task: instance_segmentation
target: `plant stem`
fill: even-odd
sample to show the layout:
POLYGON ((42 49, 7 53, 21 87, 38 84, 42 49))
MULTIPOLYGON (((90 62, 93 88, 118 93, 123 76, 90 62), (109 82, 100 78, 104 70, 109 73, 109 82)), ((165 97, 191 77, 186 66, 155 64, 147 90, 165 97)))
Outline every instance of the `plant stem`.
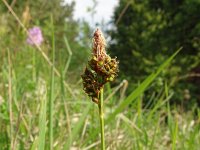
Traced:
POLYGON ((34 49, 32 49, 32 53, 33 51, 32 56, 32 68, 33 66, 32 71, 32 77, 34 82, 36 82, 36 50, 34 49))
POLYGON ((51 18, 52 32, 52 60, 53 58, 52 65, 53 63, 51 70, 51 83, 50 92, 49 107, 50 114, 49 115, 49 141, 50 139, 49 144, 49 150, 53 150, 53 119, 54 109, 53 111, 54 107, 54 85, 55 87, 54 82, 54 72, 53 70, 55 62, 55 43, 54 30, 53 17, 51 14, 51 18))
POLYGON ((8 96, 9 104, 8 102, 9 106, 9 113, 10 129, 10 143, 11 141, 10 145, 10 149, 12 150, 16 148, 13 147, 13 119, 12 104, 12 98, 13 100, 12 93, 12 71, 11 60, 10 51, 8 48, 8 66, 9 64, 8 69, 8 96))
POLYGON ((101 88, 99 96, 99 99, 100 101, 98 105, 99 109, 99 116, 100 120, 101 134, 101 150, 105 150, 105 144, 104 129, 104 120, 103 105, 103 88, 101 88))

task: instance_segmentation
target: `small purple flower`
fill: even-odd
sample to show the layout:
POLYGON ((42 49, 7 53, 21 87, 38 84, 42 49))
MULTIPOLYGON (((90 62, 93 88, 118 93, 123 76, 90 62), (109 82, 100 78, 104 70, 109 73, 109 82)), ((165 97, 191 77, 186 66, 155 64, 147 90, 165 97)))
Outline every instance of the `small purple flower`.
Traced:
POLYGON ((37 44, 36 45, 40 46, 43 41, 43 38, 41 29, 38 27, 34 27, 28 30, 28 34, 27 43, 31 45, 37 44))

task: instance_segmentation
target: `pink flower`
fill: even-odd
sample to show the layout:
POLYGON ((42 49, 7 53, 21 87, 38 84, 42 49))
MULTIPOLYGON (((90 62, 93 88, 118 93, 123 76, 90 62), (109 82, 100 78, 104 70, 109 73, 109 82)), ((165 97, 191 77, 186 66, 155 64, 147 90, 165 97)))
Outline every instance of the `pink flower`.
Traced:
POLYGON ((27 40, 26 40, 28 44, 32 45, 36 44, 36 45, 40 46, 43 41, 43 38, 41 29, 38 27, 34 27, 28 30, 28 36, 27 40))

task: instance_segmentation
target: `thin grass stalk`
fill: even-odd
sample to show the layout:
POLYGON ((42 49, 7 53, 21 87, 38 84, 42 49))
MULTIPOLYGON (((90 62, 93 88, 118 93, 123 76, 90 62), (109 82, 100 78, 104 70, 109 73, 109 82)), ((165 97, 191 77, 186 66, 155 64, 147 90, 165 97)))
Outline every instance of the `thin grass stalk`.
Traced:
POLYGON ((8 87, 8 91, 9 107, 9 113, 10 129, 10 141, 11 145, 10 146, 11 150, 12 150, 14 149, 13 144, 13 119, 12 104, 12 77, 11 62, 11 58, 9 48, 8 50, 8 65, 9 63, 8 74, 9 74, 8 77, 8 84, 9 82, 8 87))
POLYGON ((65 78, 63 77, 65 77, 69 67, 71 60, 72 54, 73 54, 70 47, 69 43, 66 36, 64 36, 64 40, 68 54, 69 54, 69 56, 66 63, 63 70, 62 68, 61 71, 61 86, 62 98, 64 105, 63 104, 64 108, 63 106, 66 115, 67 125, 69 136, 70 140, 71 138, 71 128, 70 117, 68 109, 68 105, 65 100, 66 100, 66 97, 65 92, 66 94, 64 87, 63 82, 65 78))
POLYGON ((64 87, 64 83, 63 85, 64 81, 63 83, 64 77, 64 71, 60 71, 62 72, 61 76, 62 74, 61 81, 61 98, 64 104, 63 107, 65 113, 67 125, 68 132, 69 134, 70 139, 71 137, 71 127, 70 116, 69 112, 68 105, 66 102, 66 98, 67 100, 65 93, 66 93, 64 87))
POLYGON ((55 58, 55 44, 54 29, 53 22, 53 18, 51 15, 52 31, 52 54, 53 64, 51 68, 51 86, 50 91, 49 106, 49 114, 50 112, 49 117, 49 141, 50 139, 49 144, 49 149, 52 150, 53 150, 53 116, 54 100, 54 72, 53 68, 54 70, 55 58))
POLYGON ((32 77, 34 82, 36 82, 36 53, 35 49, 32 49, 32 77))
POLYGON ((100 123, 101 137, 101 150, 105 150, 105 141, 104 126, 104 112, 103 109, 104 109, 103 105, 104 107, 103 102, 103 88, 101 88, 99 95, 99 99, 100 101, 98 105, 99 109, 99 115, 100 123))
POLYGON ((64 41, 66 45, 67 50, 69 55, 66 65, 65 65, 63 74, 66 75, 67 72, 71 61, 72 54, 73 54, 68 41, 66 36, 64 36, 64 41))

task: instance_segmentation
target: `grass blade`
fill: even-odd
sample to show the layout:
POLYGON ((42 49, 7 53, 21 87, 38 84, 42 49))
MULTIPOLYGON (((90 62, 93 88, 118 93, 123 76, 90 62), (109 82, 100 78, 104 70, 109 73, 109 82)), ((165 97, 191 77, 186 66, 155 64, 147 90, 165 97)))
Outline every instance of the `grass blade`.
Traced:
POLYGON ((122 102, 109 117, 107 120, 107 122, 109 122, 114 119, 115 116, 119 113, 123 111, 127 106, 133 102, 133 100, 134 100, 145 91, 145 90, 153 81, 161 72, 163 70, 167 67, 172 60, 178 53, 181 49, 180 49, 176 52, 160 66, 157 71, 153 73, 143 81, 141 85, 135 90, 123 101, 122 102))
POLYGON ((69 56, 66 64, 64 70, 64 76, 67 72, 69 67, 70 61, 71 63, 72 52, 68 41, 66 36, 64 36, 64 41, 66 45, 67 50, 69 54, 69 56))
POLYGON ((46 122, 46 86, 44 82, 43 85, 42 84, 40 88, 39 86, 39 91, 41 91, 40 99, 41 103, 41 105, 39 117, 39 134, 38 145, 38 149, 40 150, 44 150, 45 148, 45 138, 46 122))

